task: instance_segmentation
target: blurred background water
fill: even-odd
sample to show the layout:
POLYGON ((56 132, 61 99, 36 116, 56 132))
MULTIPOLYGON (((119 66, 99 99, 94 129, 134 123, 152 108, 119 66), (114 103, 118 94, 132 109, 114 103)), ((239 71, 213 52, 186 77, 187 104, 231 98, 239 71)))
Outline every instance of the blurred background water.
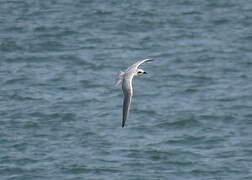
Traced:
POLYGON ((0 180, 32 180, 57 179, 61 180, 94 179, 128 179, 132 180, 149 179, 208 179, 228 179, 233 180, 252 179, 252 92, 252 2, 248 0, 197 1, 193 0, 164 1, 158 0, 121 1, 113 0, 104 1, 98 0, 49 0, 45 1, 25 0, 0 0, 0 176, 0 180), (123 70, 136 61, 145 58, 154 58, 154 62, 146 63, 140 67, 150 74, 134 79, 134 95, 130 113, 126 128, 121 128, 122 110, 122 89, 112 87, 115 76, 118 71, 123 70))

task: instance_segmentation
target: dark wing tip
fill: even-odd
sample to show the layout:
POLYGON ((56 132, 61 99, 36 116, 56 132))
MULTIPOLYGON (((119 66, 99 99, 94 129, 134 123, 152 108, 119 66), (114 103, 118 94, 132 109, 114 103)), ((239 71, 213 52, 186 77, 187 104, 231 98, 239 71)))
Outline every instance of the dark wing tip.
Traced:
POLYGON ((155 60, 151 59, 145 59, 144 61, 143 59, 143 63, 146 62, 150 62, 155 60))

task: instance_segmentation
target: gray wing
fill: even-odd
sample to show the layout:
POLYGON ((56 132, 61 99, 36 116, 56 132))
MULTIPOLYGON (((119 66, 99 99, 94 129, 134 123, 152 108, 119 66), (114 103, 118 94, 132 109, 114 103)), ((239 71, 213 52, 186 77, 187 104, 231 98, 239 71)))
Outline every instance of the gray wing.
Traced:
POLYGON ((146 59, 138 61, 137 62, 130 66, 127 70, 128 71, 132 69, 136 69, 142 64, 149 61, 154 61, 151 59, 146 59))
POLYGON ((122 127, 126 126, 125 125, 125 123, 128 117, 131 101, 133 93, 132 84, 132 78, 128 79, 124 79, 122 85, 123 92, 124 96, 123 105, 123 114, 122 127))

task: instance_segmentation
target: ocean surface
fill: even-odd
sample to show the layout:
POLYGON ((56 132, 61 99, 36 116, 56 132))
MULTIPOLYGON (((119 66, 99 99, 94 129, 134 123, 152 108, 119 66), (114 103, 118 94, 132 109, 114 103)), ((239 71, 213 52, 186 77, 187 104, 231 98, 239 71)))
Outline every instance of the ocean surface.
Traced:
POLYGON ((44 1, 28 0, 0 0, 0 180, 119 180, 152 180, 156 179, 183 180, 252 180, 252 1, 248 0, 175 0, 140 0, 136 1, 124 0, 48 0, 44 1), (129 117, 125 128, 121 128, 122 112, 122 92, 120 87, 114 89, 113 84, 117 73, 137 61, 146 58, 151 58, 155 60, 141 66, 148 74, 134 79, 134 95, 129 117))

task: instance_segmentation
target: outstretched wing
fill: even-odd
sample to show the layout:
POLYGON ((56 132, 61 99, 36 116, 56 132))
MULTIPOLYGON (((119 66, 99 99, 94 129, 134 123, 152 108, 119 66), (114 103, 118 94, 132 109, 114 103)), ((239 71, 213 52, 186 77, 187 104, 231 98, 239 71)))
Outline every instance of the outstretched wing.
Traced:
POLYGON ((132 84, 132 79, 124 79, 123 82, 122 87, 124 96, 123 105, 123 114, 122 127, 126 126, 125 125, 125 123, 128 117, 131 101, 133 93, 132 84))
POLYGON ((146 59, 138 61, 137 62, 130 66, 127 70, 128 71, 132 69, 136 69, 142 64, 149 61, 154 61, 151 59, 146 59))

